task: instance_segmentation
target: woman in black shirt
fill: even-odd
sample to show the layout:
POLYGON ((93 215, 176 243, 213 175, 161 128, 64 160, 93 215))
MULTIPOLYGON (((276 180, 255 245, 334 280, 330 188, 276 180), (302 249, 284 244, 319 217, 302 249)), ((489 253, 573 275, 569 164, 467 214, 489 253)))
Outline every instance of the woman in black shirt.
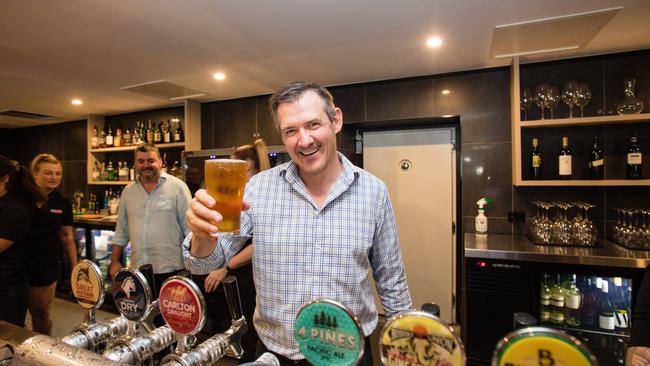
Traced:
POLYGON ((51 303, 55 295, 56 285, 60 270, 61 246, 65 249, 72 268, 77 262, 77 251, 72 228, 72 204, 56 190, 61 181, 62 173, 62 166, 59 160, 51 154, 40 154, 31 161, 31 170, 36 183, 43 193, 47 195, 48 201, 37 212, 32 221, 32 229, 29 236, 28 247, 29 310, 32 318, 32 329, 37 332, 50 335, 52 328, 52 322, 49 311, 51 303))
POLYGON ((21 166, 17 162, 0 155, 0 299, 0 319, 22 327, 24 323, 27 306, 27 275, 25 259, 25 240, 30 227, 30 215, 36 210, 37 204, 42 204, 45 198, 34 182, 29 170, 21 166))

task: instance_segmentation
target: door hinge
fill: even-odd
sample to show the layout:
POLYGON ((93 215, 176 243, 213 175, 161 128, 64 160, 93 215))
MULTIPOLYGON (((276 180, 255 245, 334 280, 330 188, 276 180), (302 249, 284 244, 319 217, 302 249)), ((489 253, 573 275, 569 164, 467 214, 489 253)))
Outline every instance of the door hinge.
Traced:
POLYGON ((456 234, 456 222, 454 221, 452 221, 452 234, 456 234))

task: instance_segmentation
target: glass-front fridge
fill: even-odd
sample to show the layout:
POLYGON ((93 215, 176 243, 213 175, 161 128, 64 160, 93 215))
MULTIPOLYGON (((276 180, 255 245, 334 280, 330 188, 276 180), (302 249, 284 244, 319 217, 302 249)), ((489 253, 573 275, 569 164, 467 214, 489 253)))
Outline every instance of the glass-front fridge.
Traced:
MULTIPOLYGON (((91 230, 92 244, 90 247, 92 260, 98 265, 104 278, 104 289, 107 296, 105 303, 112 305, 112 301, 107 301, 112 299, 112 280, 109 271, 109 266, 111 261, 112 251, 112 241, 114 233, 114 230, 96 228, 91 230)), ((123 266, 130 267, 130 243, 123 249, 122 262, 123 266)))
POLYGON ((602 365, 623 365, 625 357, 625 348, 630 336, 632 306, 633 278, 625 277, 591 275, 566 272, 551 271, 542 273, 540 284, 540 297, 538 318, 543 325, 558 328, 576 337, 585 343, 597 356, 602 365))

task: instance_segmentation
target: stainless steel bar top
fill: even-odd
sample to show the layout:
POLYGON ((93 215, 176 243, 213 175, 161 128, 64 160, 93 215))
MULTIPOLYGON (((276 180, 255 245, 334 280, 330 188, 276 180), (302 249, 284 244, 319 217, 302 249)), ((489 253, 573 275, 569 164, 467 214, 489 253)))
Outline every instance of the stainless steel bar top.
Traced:
POLYGON ((600 248, 545 246, 532 244, 524 235, 495 234, 483 235, 477 235, 473 233, 464 233, 464 248, 465 256, 471 258, 499 259, 521 261, 572 264, 635 268, 645 268, 650 266, 650 251, 630 250, 609 241, 605 241, 604 246, 600 248))

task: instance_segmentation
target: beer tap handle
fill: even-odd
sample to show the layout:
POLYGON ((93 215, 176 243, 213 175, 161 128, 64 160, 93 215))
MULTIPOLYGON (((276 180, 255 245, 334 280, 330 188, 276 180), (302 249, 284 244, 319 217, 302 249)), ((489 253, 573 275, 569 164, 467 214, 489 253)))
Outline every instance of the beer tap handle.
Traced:
POLYGON ((232 320, 236 321, 242 318, 243 315, 240 297, 237 280, 236 276, 227 276, 222 282, 223 284, 224 292, 229 311, 231 315, 232 320))
POLYGON ((155 278, 153 270, 153 266, 150 264, 145 264, 139 267, 139 271, 143 274, 147 281, 151 289, 152 295, 152 300, 156 300, 158 297, 158 290, 156 287, 155 278))
POLYGON ((537 319, 532 315, 528 313, 524 312, 515 312, 513 315, 513 328, 514 330, 527 327, 536 325, 537 323, 537 319))

